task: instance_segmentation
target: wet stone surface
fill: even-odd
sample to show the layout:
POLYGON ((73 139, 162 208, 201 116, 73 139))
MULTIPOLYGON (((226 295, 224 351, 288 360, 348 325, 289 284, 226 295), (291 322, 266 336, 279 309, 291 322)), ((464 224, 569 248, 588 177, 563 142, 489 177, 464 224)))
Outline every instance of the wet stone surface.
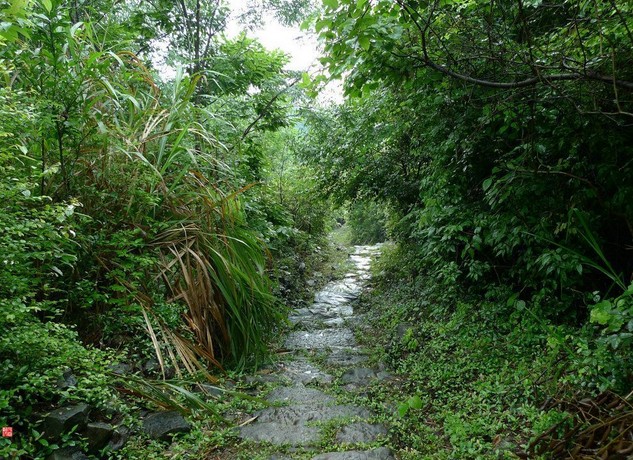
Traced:
POLYGON ((358 444, 378 443, 388 435, 388 429, 385 425, 372 423, 373 414, 365 407, 341 403, 334 395, 327 393, 335 379, 330 373, 338 368, 345 371, 340 381, 344 384, 362 385, 385 378, 385 373, 378 369, 361 367, 368 359, 356 342, 353 331, 349 325, 356 327, 362 323, 362 317, 354 313, 353 302, 360 294, 370 276, 369 271, 372 257, 378 255, 380 250, 378 246, 367 247, 357 246, 350 257, 353 267, 343 279, 332 281, 316 294, 312 305, 293 311, 289 318, 297 330, 289 334, 285 342, 286 358, 272 369, 268 381, 281 384, 268 394, 262 394, 272 406, 251 414, 244 425, 239 428, 239 435, 242 439, 255 443, 266 443, 282 447, 271 459, 292 459, 294 454, 305 456, 305 452, 314 452, 314 460, 386 460, 394 458, 389 449, 383 447, 360 450, 358 444), (327 438, 322 425, 334 422, 337 427, 335 434, 327 438), (310 356, 320 356, 327 367, 327 371, 305 357, 310 356), (320 453, 319 445, 337 445, 336 452, 320 453))

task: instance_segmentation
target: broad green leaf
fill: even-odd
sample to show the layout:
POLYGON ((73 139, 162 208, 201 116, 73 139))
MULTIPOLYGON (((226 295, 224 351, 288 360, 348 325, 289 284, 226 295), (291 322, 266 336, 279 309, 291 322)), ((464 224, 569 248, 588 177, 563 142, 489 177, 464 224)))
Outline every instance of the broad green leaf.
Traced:
POLYGON ((370 45, 370 40, 368 36, 360 36, 358 40, 360 45, 362 49, 367 50, 369 49, 370 45))
POLYGON ((422 408, 423 407, 423 403, 421 399, 418 395, 413 395, 415 396, 410 397, 407 403, 410 408, 418 410, 422 408))
POLYGON ((607 325, 610 321, 612 317, 611 308, 611 302, 607 300, 603 300, 594 306, 592 310, 590 316, 590 322, 602 325, 607 325))
POLYGON ((12 0, 11 5, 7 10, 7 13, 11 15, 20 15, 29 3, 29 0, 12 0))

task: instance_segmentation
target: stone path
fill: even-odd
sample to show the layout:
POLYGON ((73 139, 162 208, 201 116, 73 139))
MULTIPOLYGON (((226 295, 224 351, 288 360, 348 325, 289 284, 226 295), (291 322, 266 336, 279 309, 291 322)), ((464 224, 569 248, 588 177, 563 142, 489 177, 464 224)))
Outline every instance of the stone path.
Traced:
POLYGON ((360 320, 354 313, 352 303, 359 295, 369 277, 371 258, 379 253, 378 246, 357 246, 350 258, 354 268, 341 280, 331 282, 318 292, 312 305, 294 311, 289 319, 297 328, 286 338, 285 347, 291 352, 286 360, 277 364, 273 372, 259 377, 263 381, 282 383, 265 397, 272 405, 251 415, 252 422, 240 427, 239 437, 261 445, 274 446, 278 453, 270 456, 269 460, 282 460, 307 457, 313 460, 384 460, 395 459, 387 447, 366 448, 367 444, 380 445, 380 441, 386 439, 388 427, 371 421, 373 415, 367 408, 341 403, 339 398, 328 392, 335 380, 332 374, 343 374, 338 382, 344 390, 352 392, 376 380, 388 379, 390 374, 361 366, 367 359, 358 345, 350 325, 360 320), (316 357, 327 365, 331 373, 325 372, 310 359, 316 357))

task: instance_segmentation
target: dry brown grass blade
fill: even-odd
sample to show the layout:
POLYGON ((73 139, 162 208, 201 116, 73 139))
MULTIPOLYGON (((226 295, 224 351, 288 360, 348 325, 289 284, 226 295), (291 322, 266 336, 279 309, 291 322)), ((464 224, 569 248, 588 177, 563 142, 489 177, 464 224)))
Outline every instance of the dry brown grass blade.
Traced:
POLYGON ((529 457, 543 455, 553 458, 570 459, 597 458, 624 458, 625 453, 633 451, 633 420, 632 393, 624 397, 606 392, 592 399, 584 399, 577 402, 559 401, 553 405, 570 413, 570 417, 554 426, 536 438, 530 445, 526 453, 529 457), (561 429, 565 433, 560 435, 561 429))
POLYGON ((142 312, 145 323, 154 348, 155 353, 160 366, 161 372, 163 379, 165 379, 165 368, 166 368, 165 364, 158 339, 145 308, 143 308, 142 312))

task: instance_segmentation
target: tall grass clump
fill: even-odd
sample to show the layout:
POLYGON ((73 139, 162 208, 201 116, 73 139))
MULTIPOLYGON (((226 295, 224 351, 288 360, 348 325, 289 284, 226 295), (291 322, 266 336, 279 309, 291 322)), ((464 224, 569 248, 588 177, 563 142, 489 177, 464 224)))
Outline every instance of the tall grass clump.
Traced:
MULTIPOLYGON (((118 67, 120 78, 108 82, 102 77, 87 84, 93 110, 92 120, 98 132, 74 178, 82 181, 77 188, 89 221, 87 227, 99 234, 98 238, 83 238, 85 254, 89 260, 94 257, 111 296, 100 301, 102 313, 117 309, 132 313, 132 318, 116 332, 127 327, 132 334, 142 324, 150 339, 163 373, 169 361, 179 374, 183 370, 191 373, 228 363, 241 367, 260 362, 266 351, 266 335, 282 317, 283 312, 272 296, 265 270, 267 262, 265 248, 248 228, 240 196, 247 187, 236 188, 228 167, 216 159, 223 146, 198 122, 197 107, 191 102, 198 80, 178 72, 168 95, 163 94, 154 82, 150 73, 132 54, 109 54, 110 65, 118 67)), ((111 318, 121 318, 121 314, 113 313, 111 318)))

